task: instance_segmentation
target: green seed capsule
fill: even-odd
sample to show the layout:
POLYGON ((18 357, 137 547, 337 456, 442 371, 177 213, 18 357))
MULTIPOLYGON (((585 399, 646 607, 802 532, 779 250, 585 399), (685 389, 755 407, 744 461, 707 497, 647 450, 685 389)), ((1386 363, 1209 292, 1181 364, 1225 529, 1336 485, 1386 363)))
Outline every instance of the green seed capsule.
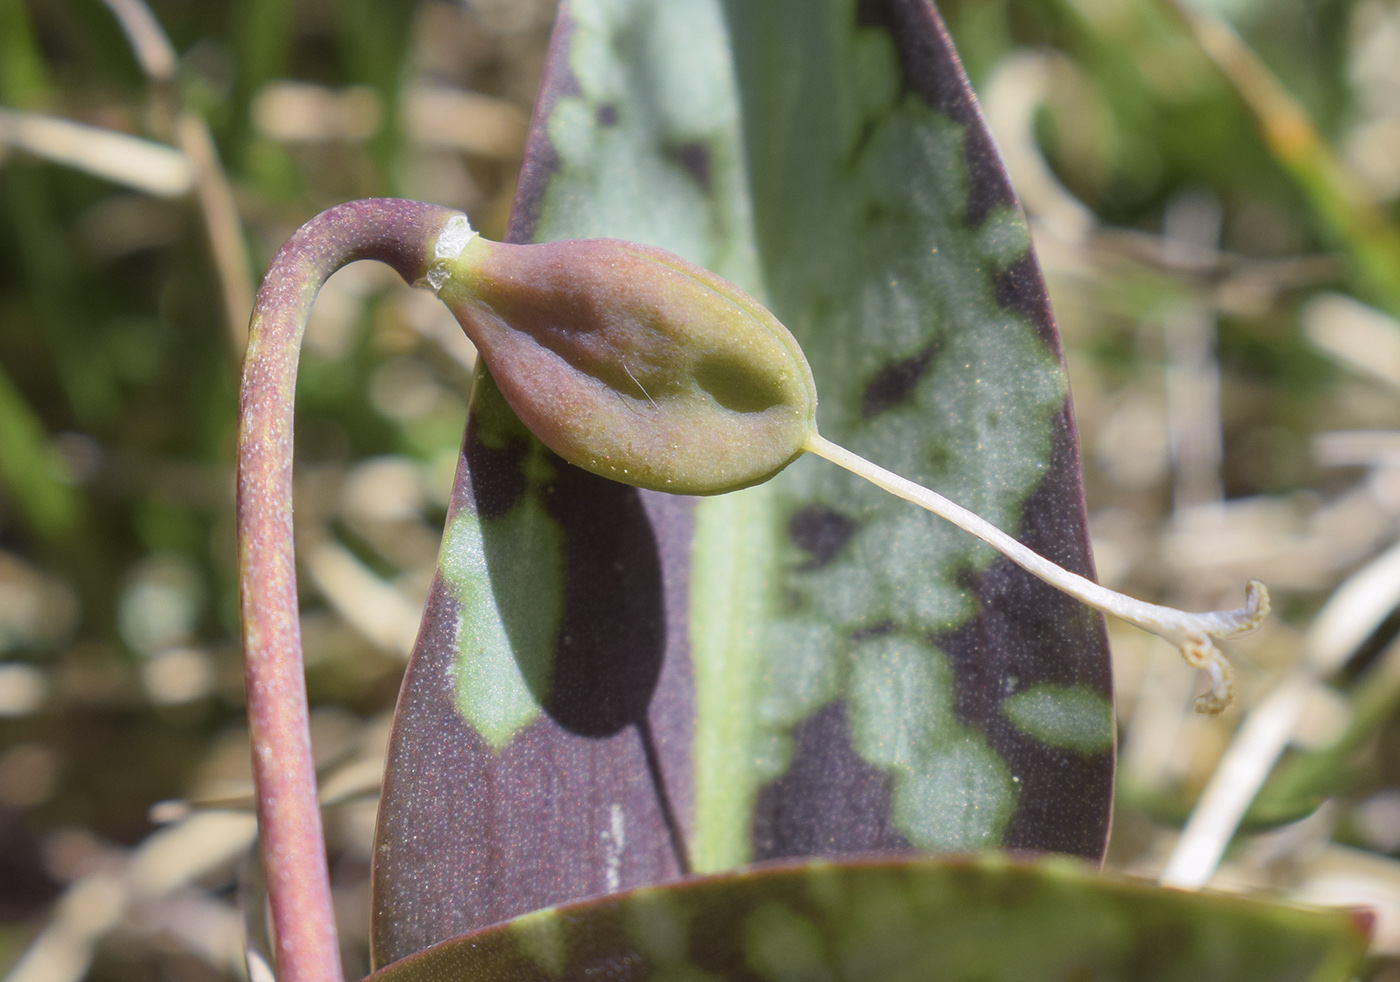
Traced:
POLYGON ((501 244, 473 235, 464 244, 445 228, 428 280, 471 335, 507 402, 530 430, 563 459, 594 473, 641 487, 687 494, 717 494, 763 482, 796 458, 815 429, 816 390, 808 364, 792 334, 758 302, 715 275, 663 250, 607 239, 524 245, 501 244))

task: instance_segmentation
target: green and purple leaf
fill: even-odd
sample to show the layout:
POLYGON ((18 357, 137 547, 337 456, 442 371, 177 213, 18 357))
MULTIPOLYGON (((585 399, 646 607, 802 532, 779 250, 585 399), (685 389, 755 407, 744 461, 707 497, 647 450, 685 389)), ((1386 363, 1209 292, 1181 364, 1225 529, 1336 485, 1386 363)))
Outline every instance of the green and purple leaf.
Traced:
POLYGON ((374 982, 566 982, 577 980, 726 982, 893 982, 936 979, 945 982, 1049 982, 1069 979, 1213 982, 1341 982, 1353 978, 1366 950, 1366 918, 1345 910, 1308 910, 1220 895, 1189 894, 1101 876, 1081 864, 1062 859, 1027 866, 991 856, 980 860, 819 862, 726 874, 534 912, 407 957, 369 977, 374 982))
MULTIPOLYGON (((634 490, 573 469, 532 440, 485 374, 479 377, 436 583, 400 703, 383 798, 375 878, 374 960, 381 965, 477 927, 572 899, 778 857, 1011 847, 1100 856, 1108 829, 1114 741, 1107 651, 1101 620, 951 527, 809 456, 760 487, 699 501, 634 490)), ((765 302, 800 340, 816 375, 821 432, 881 464, 950 495, 1072 570, 1091 571, 1072 418, 1055 330, 1025 226, 941 21, 919 0, 770 0, 766 2, 573 0, 561 9, 510 234, 515 242, 609 235, 667 248, 718 273, 765 302)))

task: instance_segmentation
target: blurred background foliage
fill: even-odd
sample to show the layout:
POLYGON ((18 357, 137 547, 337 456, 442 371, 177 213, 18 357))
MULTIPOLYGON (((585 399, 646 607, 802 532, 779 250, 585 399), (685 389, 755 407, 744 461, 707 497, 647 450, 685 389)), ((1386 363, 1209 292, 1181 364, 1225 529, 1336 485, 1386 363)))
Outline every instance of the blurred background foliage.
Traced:
MULTIPOLYGON (((235 872, 251 835, 236 612, 231 465, 239 356, 255 272, 297 225, 329 205, 362 195, 397 194, 462 207, 487 236, 502 236, 553 11, 549 0, 154 0, 155 30, 131 0, 0 0, 0 971, 17 980, 237 977, 243 971, 235 872)), ((1200 608, 1231 605, 1245 576, 1269 581, 1281 616, 1249 642, 1235 646, 1243 706, 1214 721, 1189 714, 1195 681, 1164 646, 1113 624, 1122 755, 1111 863, 1154 877, 1245 715, 1293 683, 1283 768, 1249 821, 1253 835, 1237 843, 1212 886, 1379 906, 1381 953, 1400 955, 1400 616, 1400 573, 1393 552, 1400 504, 1400 6, 1395 0, 1211 0, 1187 9, 1165 0, 959 0, 942 6, 1029 214, 1065 341, 1081 435, 1091 524, 1101 579, 1139 595, 1200 608)), ((299 399, 297 514, 315 743, 324 774, 348 974, 364 973, 373 793, 399 677, 431 576, 475 357, 448 314, 380 269, 356 265, 331 280, 309 325, 299 399)))

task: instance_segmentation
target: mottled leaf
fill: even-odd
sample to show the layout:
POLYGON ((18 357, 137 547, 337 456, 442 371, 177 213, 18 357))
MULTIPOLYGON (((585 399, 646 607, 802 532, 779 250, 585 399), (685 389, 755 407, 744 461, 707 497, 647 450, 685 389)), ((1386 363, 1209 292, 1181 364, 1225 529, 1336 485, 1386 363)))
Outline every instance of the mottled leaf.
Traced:
POLYGON ((668 556, 684 555, 686 518, 678 500, 661 495, 646 501, 635 489, 571 468, 543 449, 511 414, 489 377, 482 377, 474 391, 472 420, 448 518, 440 567, 405 683, 390 749, 378 835, 374 885, 373 952, 379 965, 468 929, 569 898, 675 877, 682 871, 676 815, 688 807, 687 742, 674 728, 655 736, 652 720, 688 719, 688 672, 683 658, 668 657, 667 607, 676 619, 685 596, 685 566, 668 556))
POLYGON ((1340 982, 1352 978, 1366 949, 1364 920, 1349 911, 1309 910, 1221 895, 1195 894, 1099 876, 1083 865, 1065 859, 1023 866, 994 856, 983 860, 808 864, 723 875, 535 912, 410 956, 370 977, 376 982, 566 982, 573 980, 735 982, 891 982, 938 979, 942 982, 1032 982, 1070 979, 1211 982, 1340 982))
MULTIPOLYGON (((381 813, 375 884, 375 957, 379 965, 472 928, 570 899, 767 858, 881 850, 1019 847, 1100 856, 1108 827, 1113 745, 1107 653, 1101 621, 951 527, 815 459, 800 459, 770 484, 698 502, 625 488, 571 469, 530 439, 485 375, 478 382, 440 570, 400 705, 381 813)), ((1072 569, 1090 570, 1074 437, 1059 349, 1029 237, 942 25, 930 6, 914 0, 764 0, 576 0, 562 7, 510 232, 516 242, 605 235, 665 247, 720 274, 767 303, 801 341, 816 375, 820 431, 877 462, 947 493, 1072 569)))
MULTIPOLYGON (((725 627, 732 640, 709 646, 699 604, 693 610, 697 665, 744 662, 749 668, 750 729, 725 726, 723 701, 706 699, 707 668, 698 671, 697 747, 722 746, 712 769, 697 752, 695 856, 701 869, 757 858, 841 849, 1031 847, 1098 855, 1106 832, 1112 736, 1106 651, 1098 618, 1026 576, 962 533, 814 460, 804 460, 759 492, 771 498, 763 516, 730 498, 701 503, 696 538, 703 546, 713 524, 745 526, 773 544, 746 616, 725 627), (1065 688, 1098 703, 1085 717, 1098 732, 1071 747, 1016 725, 1002 700, 1044 685, 1065 688), (751 846, 732 831, 753 809, 751 846), (857 809, 871 816, 854 826, 847 817, 857 809)), ((731 5, 730 24, 742 97, 756 236, 767 300, 807 350, 818 385, 820 430, 864 456, 947 494, 1073 568, 1088 569, 1074 441, 1055 334, 1024 224, 936 14, 917 2, 811 5, 795 1, 731 5)), ((736 589, 726 553, 697 547, 693 578, 718 590, 736 589)))

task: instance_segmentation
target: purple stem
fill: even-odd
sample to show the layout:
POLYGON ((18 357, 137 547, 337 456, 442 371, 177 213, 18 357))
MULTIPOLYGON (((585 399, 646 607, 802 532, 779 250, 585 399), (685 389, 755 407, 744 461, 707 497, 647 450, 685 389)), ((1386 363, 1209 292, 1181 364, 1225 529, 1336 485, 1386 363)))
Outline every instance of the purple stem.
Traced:
POLYGON ((310 743, 299 622, 292 517, 293 412, 299 350, 307 317, 319 289, 333 272, 356 259, 376 259, 389 265, 411 284, 424 275, 437 235, 454 210, 395 199, 368 199, 331 208, 302 226, 275 255, 256 299, 244 367, 240 403, 237 508, 245 678, 264 871, 273 926, 276 966, 280 982, 343 982, 310 743))

